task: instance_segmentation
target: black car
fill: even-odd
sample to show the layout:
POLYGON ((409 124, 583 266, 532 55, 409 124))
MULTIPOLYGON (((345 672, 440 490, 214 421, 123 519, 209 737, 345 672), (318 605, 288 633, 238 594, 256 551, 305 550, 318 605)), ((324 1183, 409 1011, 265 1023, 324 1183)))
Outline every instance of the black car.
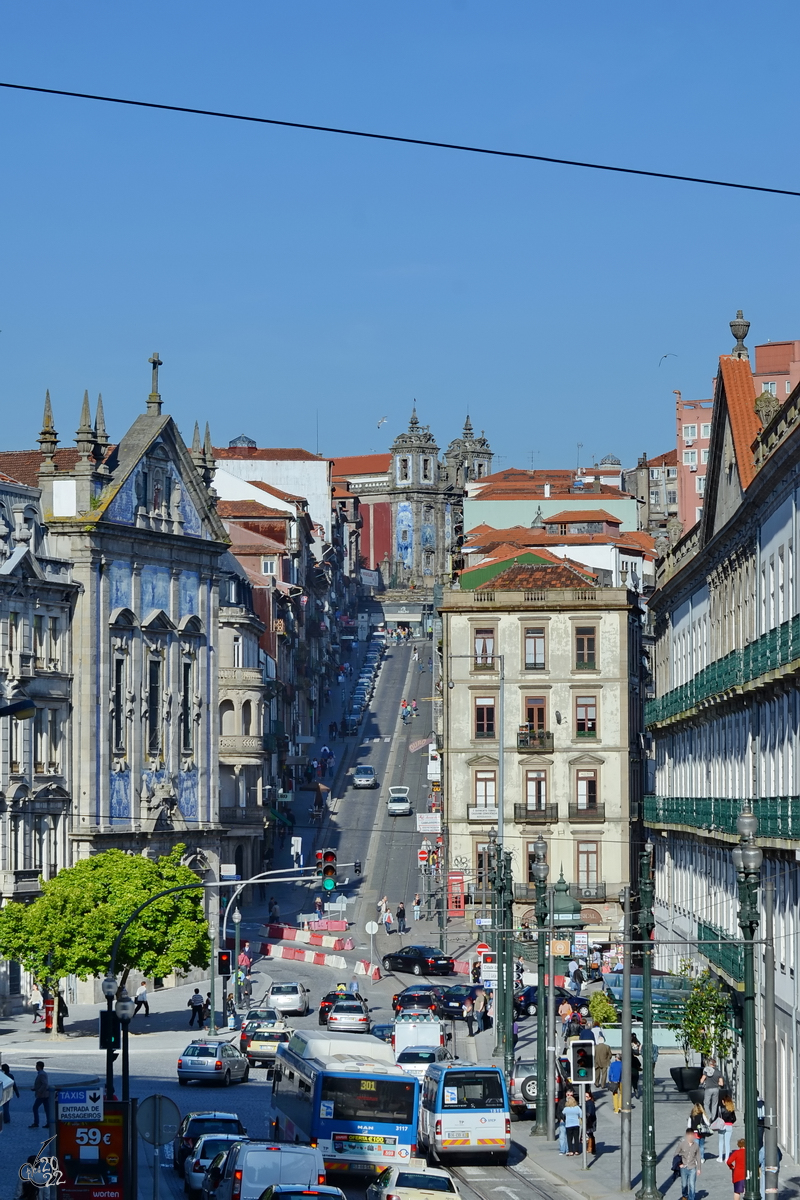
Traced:
POLYGON ((480 985, 457 984, 444 990, 440 1003, 440 1016, 452 1020, 458 1020, 463 1019, 463 1006, 468 996, 473 1002, 477 993, 480 989, 480 985))
POLYGON ((387 972, 395 970, 412 973, 417 976, 434 974, 451 974, 454 970, 454 960, 440 950, 428 947, 413 945, 385 955, 382 961, 383 970, 387 972))
MULTIPOLYGON (((538 1004, 538 990, 537 985, 529 985, 514 992, 514 1014, 516 1018, 536 1015, 538 1004)), ((580 997, 576 997, 564 988, 555 987, 555 1005, 557 1010, 565 999, 582 1018, 589 1015, 588 999, 580 997)))
POLYGON ((441 985, 429 984, 413 985, 401 992, 394 995, 392 999, 392 1005, 395 1013, 409 1009, 428 1010, 432 1011, 438 1015, 442 998, 446 990, 441 985))
POLYGON ((357 993, 344 992, 333 990, 324 995, 320 1001, 318 1009, 318 1017, 320 1025, 327 1025, 327 1020, 328 1014, 333 1005, 341 1000, 353 999, 362 1001, 366 998, 357 993))

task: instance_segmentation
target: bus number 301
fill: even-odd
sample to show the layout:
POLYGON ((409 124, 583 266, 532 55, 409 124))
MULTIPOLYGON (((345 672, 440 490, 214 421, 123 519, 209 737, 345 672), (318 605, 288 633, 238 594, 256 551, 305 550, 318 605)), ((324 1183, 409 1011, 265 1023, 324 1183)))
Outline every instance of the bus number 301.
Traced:
POLYGON ((76 1130, 75 1139, 77 1144, 82 1145, 90 1144, 95 1145, 102 1143, 108 1145, 112 1139, 110 1133, 101 1134, 100 1128, 95 1127, 90 1128, 80 1128, 76 1130))

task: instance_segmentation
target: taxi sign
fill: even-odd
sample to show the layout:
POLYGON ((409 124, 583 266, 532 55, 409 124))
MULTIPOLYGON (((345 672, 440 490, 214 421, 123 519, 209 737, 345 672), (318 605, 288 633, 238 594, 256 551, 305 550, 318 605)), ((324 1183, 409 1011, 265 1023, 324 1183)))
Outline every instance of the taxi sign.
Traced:
POLYGON ((93 1087, 58 1088, 57 1093, 57 1113, 59 1121, 101 1122, 103 1118, 103 1090, 100 1086, 93 1087))

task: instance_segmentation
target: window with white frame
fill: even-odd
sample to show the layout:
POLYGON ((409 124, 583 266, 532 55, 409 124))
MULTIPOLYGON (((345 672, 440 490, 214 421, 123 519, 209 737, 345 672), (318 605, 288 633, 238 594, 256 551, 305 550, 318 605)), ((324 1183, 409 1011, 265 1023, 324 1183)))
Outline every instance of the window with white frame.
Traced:
POLYGON ((596 811, 598 806, 597 791, 597 770, 577 770, 576 775, 576 804, 579 811, 596 811))
POLYGON ((658 468, 650 468, 650 480, 657 481, 661 479, 661 470, 658 468))
POLYGON ((790 380, 785 380, 785 391, 786 395, 790 394, 792 390, 792 385, 790 380))
POLYGON ((697 437, 697 424, 683 424, 683 437, 685 441, 695 440, 697 437))
POLYGON ((700 435, 702 439, 709 439, 711 434, 711 422, 702 423, 700 427, 700 435))
POLYGON ((766 392, 774 396, 776 395, 777 389, 777 385, 776 381, 765 381, 762 385, 762 393, 766 392))
POLYGON ((277 560, 273 557, 262 559, 262 574, 266 576, 275 576, 277 573, 277 560))
POLYGON ((666 476, 668 480, 677 478, 677 467, 668 467, 666 472, 666 476))
POLYGON ((525 670, 544 670, 546 666, 545 645, 545 627, 527 627, 525 631, 525 670))
POLYGON ((495 628, 483 628, 474 630, 473 642, 474 652, 474 669, 494 669, 495 628))
POLYGON ((586 887, 596 885, 599 881, 599 844, 595 842, 578 841, 576 848, 578 885, 586 887))
POLYGON ((689 466, 697 466, 697 451, 693 449, 683 451, 683 464, 689 466))
POLYGON ((703 496, 705 491, 706 477, 698 475, 695 480, 696 490, 697 494, 703 496))
POLYGON ((677 491, 674 489, 668 489, 666 493, 666 499, 667 505, 677 505, 677 491))
POLYGON ((496 786, 496 771, 475 771, 474 807, 494 809, 497 805, 496 786))
POLYGON ((243 665, 243 647, 241 635, 233 635, 233 666, 240 669, 243 665))
POLYGON ((701 465, 707 465, 709 461, 709 449, 708 448, 701 450, 701 465))
POLYGON ((660 498, 661 494, 659 489, 650 489, 650 502, 651 506, 657 507, 660 502, 660 498))
POLYGON ((701 519, 703 510, 701 505, 700 507, 696 507, 696 522, 699 522, 701 519))

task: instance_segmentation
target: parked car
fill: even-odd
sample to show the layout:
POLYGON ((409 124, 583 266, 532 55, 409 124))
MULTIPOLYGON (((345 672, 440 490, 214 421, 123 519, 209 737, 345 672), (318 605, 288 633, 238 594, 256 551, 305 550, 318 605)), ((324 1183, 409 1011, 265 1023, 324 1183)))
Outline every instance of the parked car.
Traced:
POLYGON ((351 999, 362 1001, 365 999, 358 993, 354 993, 338 991, 334 990, 325 994, 320 1001, 318 1007, 318 1017, 320 1025, 327 1025, 327 1016, 334 1004, 344 999, 351 999))
POLYGON ((450 1057, 448 1050, 443 1046, 412 1046, 404 1049, 397 1055, 396 1062, 404 1071, 413 1075, 421 1082, 430 1063, 442 1061, 450 1057))
MULTIPOLYGON (((537 1059, 520 1058, 515 1063, 508 1087, 509 1105, 512 1111, 518 1116, 535 1116, 537 1091, 537 1059)), ((556 1073, 556 1089, 557 1099, 562 1098, 569 1084, 563 1073, 560 1058, 556 1057, 555 1069, 556 1073)))
POLYGON ((303 985, 297 982, 283 982, 272 984, 267 993, 267 999, 270 1005, 282 1014, 293 1014, 304 1015, 308 1012, 309 1006, 308 992, 303 985))
POLYGON ((392 1006, 395 1013, 408 1009, 438 1012, 441 1006, 442 1000, 448 990, 441 985, 435 984, 415 984, 394 995, 392 999, 392 1006))
POLYGON ((289 1041, 293 1031, 282 1022, 276 1023, 258 1024, 252 1033, 246 1053, 247 1058, 252 1066, 260 1065, 268 1068, 273 1065, 276 1055, 278 1046, 289 1041))
POLYGON ((184 1162, 200 1137, 208 1134, 233 1135, 245 1139, 247 1131, 236 1113, 216 1111, 197 1111, 186 1113, 173 1140, 173 1166, 180 1176, 183 1172, 184 1162))
POLYGON ((194 1146, 185 1159, 183 1171, 185 1192, 194 1200, 198 1200, 202 1192, 203 1179, 208 1168, 216 1156, 222 1152, 226 1152, 234 1142, 242 1140, 240 1134, 209 1134, 199 1137, 194 1146))
POLYGON ((201 1193, 202 1200, 216 1200, 216 1190, 222 1179, 226 1162, 231 1148, 218 1153, 209 1165, 203 1178, 201 1193))
MULTIPOLYGON (((536 1016, 538 1004, 538 990, 537 985, 529 985, 514 992, 514 1017, 536 1016)), ((565 989, 560 987, 555 987, 555 1005, 557 1009, 566 998, 572 1009, 582 1017, 588 1016, 589 1012, 588 998, 582 997, 576 997, 565 989)))
POLYGON ((358 735, 362 718, 362 713, 358 710, 353 710, 348 715, 343 722, 341 733, 345 737, 358 735))
POLYGON ((413 814, 414 809, 413 803, 410 798, 410 788, 401 786, 389 787, 387 802, 387 811, 389 816, 408 815, 413 814))
POLYGON ((258 1200, 267 1187, 273 1184, 291 1184, 303 1188, 317 1187, 326 1181, 324 1161, 318 1148, 307 1145, 261 1141, 249 1141, 234 1144, 228 1153, 215 1193, 215 1200, 258 1200))
POLYGON ((369 765, 359 765, 354 770, 352 778, 354 788, 374 788, 378 787, 378 779, 374 767, 369 765))
POLYGON ((226 1041, 205 1039, 192 1042, 182 1053, 177 1062, 177 1072, 178 1082, 182 1087, 192 1081, 227 1086, 234 1081, 245 1082, 249 1079, 249 1065, 247 1057, 235 1046, 226 1041))
POLYGON ((451 1020, 463 1020, 463 1006, 468 996, 473 1002, 481 985, 458 984, 444 989, 439 1004, 439 1010, 442 1016, 451 1020))
POLYGON ((417 1167, 410 1163, 408 1166, 391 1166, 382 1171, 366 1190, 366 1200, 386 1200, 390 1196, 403 1200, 429 1200, 432 1195, 444 1194, 457 1197, 461 1194, 448 1170, 421 1165, 417 1167))
POLYGON ((328 1014, 327 1023, 328 1029, 332 1031, 359 1033, 370 1033, 370 1020, 366 1002, 353 999, 340 999, 333 1006, 328 1014))
POLYGON ((429 947, 412 945, 387 954, 382 959, 383 971, 392 971, 411 972, 417 976, 435 974, 451 974, 454 970, 454 960, 440 950, 429 947))

